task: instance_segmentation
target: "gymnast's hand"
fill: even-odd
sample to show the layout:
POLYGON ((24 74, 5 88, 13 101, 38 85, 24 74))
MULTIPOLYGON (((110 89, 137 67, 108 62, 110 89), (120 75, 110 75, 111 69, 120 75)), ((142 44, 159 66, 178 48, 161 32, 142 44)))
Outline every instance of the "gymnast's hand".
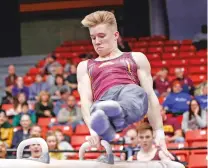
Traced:
POLYGON ((172 160, 175 160, 174 156, 167 150, 166 142, 165 137, 164 131, 161 129, 157 130, 155 130, 155 143, 156 147, 160 148, 164 154, 166 156, 172 160))
POLYGON ((90 129, 90 133, 91 135, 87 137, 87 141, 90 143, 90 146, 99 148, 100 146, 100 138, 96 132, 94 130, 90 129))

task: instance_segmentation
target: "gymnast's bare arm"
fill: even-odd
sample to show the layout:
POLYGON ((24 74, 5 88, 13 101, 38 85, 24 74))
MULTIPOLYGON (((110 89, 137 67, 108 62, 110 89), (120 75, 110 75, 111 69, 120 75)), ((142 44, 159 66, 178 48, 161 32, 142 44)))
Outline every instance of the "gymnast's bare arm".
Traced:
POLYGON ((148 96, 149 104, 149 109, 147 114, 148 118, 149 121, 154 130, 155 134, 155 139, 156 145, 160 146, 165 152, 169 157, 173 159, 172 155, 168 152, 166 146, 164 133, 163 129, 163 125, 162 118, 160 112, 160 105, 157 97, 153 89, 153 82, 151 74, 151 69, 150 64, 145 55, 139 52, 132 52, 133 59, 134 59, 137 65, 138 69, 138 71, 137 71, 141 86, 146 92, 148 96))
POLYGON ((90 131, 91 136, 88 140, 91 145, 94 146, 99 144, 99 138, 97 134, 94 130, 91 129, 90 124, 91 120, 90 119, 90 108, 93 102, 93 98, 92 94, 91 83, 87 70, 87 61, 83 61, 81 62, 80 62, 77 68, 77 73, 78 87, 78 91, 80 95, 81 105, 81 109, 83 117, 84 120, 90 131))

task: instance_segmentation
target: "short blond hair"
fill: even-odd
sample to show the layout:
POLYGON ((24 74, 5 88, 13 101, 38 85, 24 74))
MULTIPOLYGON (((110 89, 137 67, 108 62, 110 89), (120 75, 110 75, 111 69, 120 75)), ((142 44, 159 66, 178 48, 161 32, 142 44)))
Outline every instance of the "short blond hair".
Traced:
POLYGON ((111 26, 116 28, 117 31, 117 24, 115 16, 112 12, 106 11, 97 11, 95 12, 94 12, 86 16, 85 17, 81 22, 84 27, 88 27, 89 28, 95 26, 99 24, 109 24, 111 26))

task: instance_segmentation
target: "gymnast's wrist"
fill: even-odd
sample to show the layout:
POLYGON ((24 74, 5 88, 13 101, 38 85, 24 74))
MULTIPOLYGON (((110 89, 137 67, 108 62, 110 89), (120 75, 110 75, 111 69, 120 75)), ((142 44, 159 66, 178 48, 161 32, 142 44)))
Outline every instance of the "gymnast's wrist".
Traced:
POLYGON ((159 129, 157 129, 153 132, 155 132, 156 137, 165 138, 165 134, 163 129, 161 128, 159 129))
POLYGON ((98 135, 94 130, 90 128, 89 131, 90 131, 90 135, 93 136, 97 136, 98 135))

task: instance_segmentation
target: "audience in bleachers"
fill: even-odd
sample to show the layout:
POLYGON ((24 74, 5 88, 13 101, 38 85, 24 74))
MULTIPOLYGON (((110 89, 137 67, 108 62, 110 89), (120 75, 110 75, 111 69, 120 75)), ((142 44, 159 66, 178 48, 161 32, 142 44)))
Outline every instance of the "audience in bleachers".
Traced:
POLYGON ((76 90, 77 88, 77 73, 76 75, 77 69, 75 65, 71 65, 70 70, 70 72, 66 79, 66 83, 71 89, 72 90, 76 90))
POLYGON ((25 114, 21 116, 20 122, 21 128, 15 132, 13 137, 12 146, 13 148, 17 148, 19 144, 21 141, 29 138, 30 134, 31 120, 29 115, 25 114))
POLYGON ((170 88, 169 90, 170 84, 168 78, 168 69, 166 68, 161 68, 161 70, 153 77, 154 81, 154 88, 155 92, 157 95, 158 96, 167 96, 168 92, 169 94, 170 88))
POLYGON ((65 61, 67 61, 64 67, 64 72, 68 74, 70 71, 70 69, 72 64, 72 60, 73 59, 69 58, 65 61))
POLYGON ((179 81, 175 81, 172 86, 172 91, 166 98, 163 104, 163 105, 168 112, 175 114, 182 114, 186 111, 188 110, 188 102, 192 99, 190 94, 186 93, 182 91, 181 83, 179 81))
POLYGON ((39 93, 42 91, 49 91, 49 87, 47 83, 45 82, 43 82, 43 78, 41 74, 37 74, 35 80, 35 82, 30 86, 29 91, 30 91, 29 94, 29 99, 32 100, 37 100, 38 98, 39 93))
POLYGON ((181 125, 175 117, 168 117, 166 113, 166 111, 161 105, 161 114, 163 121, 163 126, 165 134, 166 142, 169 143, 177 143, 184 142, 184 138, 182 134, 182 132, 181 125))
POLYGON ((192 99, 189 105, 189 110, 183 114, 182 126, 182 130, 185 132, 190 130, 194 130, 204 128, 207 126, 207 111, 203 110, 202 109, 199 103, 196 99, 192 99))
POLYGON ((11 93, 12 91, 12 89, 16 83, 17 76, 16 73, 15 66, 13 65, 9 65, 8 68, 8 75, 5 79, 5 86, 6 88, 5 89, 6 91, 11 93))
POLYGON ((0 110, 0 141, 4 142, 8 148, 10 148, 12 144, 13 134, 13 129, 12 125, 8 122, 8 118, 5 111, 4 110, 0 110))
POLYGON ((202 91, 201 95, 195 96, 196 100, 199 102, 201 109, 206 109, 207 111, 208 107, 207 108, 208 104, 208 94, 207 96, 208 85, 204 85, 201 90, 202 90, 202 91))
POLYGON ((20 93, 24 93, 26 97, 26 100, 30 99, 29 98, 29 88, 28 87, 24 85, 24 82, 22 77, 17 77, 16 81, 16 85, 12 88, 12 94, 14 98, 16 96, 20 93))
POLYGON ((11 110, 7 111, 7 115, 11 116, 19 114, 23 112, 23 104, 27 103, 26 97, 24 93, 20 93, 14 98, 13 109, 9 109, 11 110))
POLYGON ((50 98, 50 94, 46 91, 41 91, 39 95, 38 100, 35 105, 35 110, 37 118, 44 117, 54 117, 55 115, 53 111, 53 104, 50 98))
MULTIPOLYGON (((59 147, 58 140, 54 132, 51 131, 47 133, 46 140, 49 150, 56 150, 60 149, 57 147, 59 147)), ((49 152, 50 158, 53 159, 60 160, 64 160, 65 158, 64 154, 59 152, 60 153, 54 152, 49 152)))
POLYGON ((20 125, 21 117, 25 114, 29 115, 30 119, 32 124, 35 124, 36 122, 36 115, 34 110, 29 109, 28 103, 26 102, 22 104, 22 109, 21 113, 17 114, 13 117, 12 124, 15 128, 16 127, 20 125))
POLYGON ((179 81, 181 84, 182 88, 182 92, 188 93, 192 95, 194 94, 194 88, 193 81, 186 75, 184 75, 184 69, 182 68, 176 68, 175 70, 175 74, 176 78, 171 81, 171 86, 175 81, 179 81))
POLYGON ((7 157, 7 148, 6 144, 2 141, 0 139, 0 159, 6 159, 7 157))

